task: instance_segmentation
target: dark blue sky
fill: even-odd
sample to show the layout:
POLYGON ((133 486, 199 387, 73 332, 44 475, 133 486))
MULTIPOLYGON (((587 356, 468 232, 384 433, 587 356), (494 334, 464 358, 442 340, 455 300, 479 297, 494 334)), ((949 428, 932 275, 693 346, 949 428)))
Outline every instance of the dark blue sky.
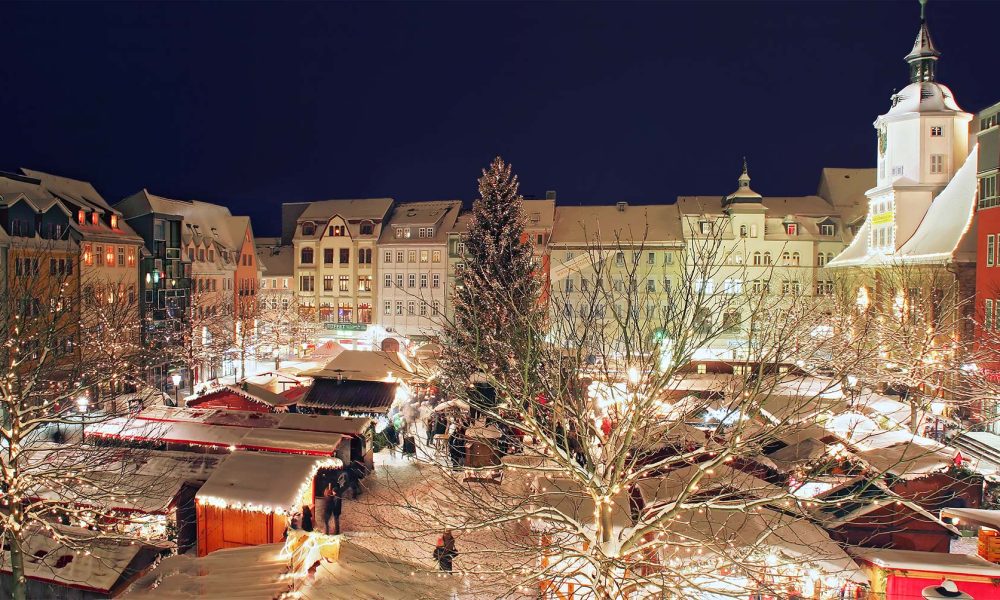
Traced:
MULTIPOLYGON (((475 197, 478 171, 498 152, 513 163, 527 195, 557 189, 561 202, 668 202, 680 194, 722 194, 733 190, 743 154, 749 158, 755 189, 765 194, 813 193, 822 166, 872 166, 875 150, 874 117, 887 108, 890 93, 908 82, 904 61, 918 29, 918 4, 910 2, 495 3, 218 3, 6 4, 2 9, 4 32, 0 109, 6 117, 0 148, 0 170, 25 166, 90 180, 113 202, 143 186, 161 195, 219 202, 253 218, 258 235, 276 232, 280 202, 339 197, 391 196, 399 200, 475 197)), ((1000 100, 995 74, 996 51, 990 26, 997 4, 937 1, 927 7, 931 32, 943 55, 938 75, 968 112, 1000 100)))

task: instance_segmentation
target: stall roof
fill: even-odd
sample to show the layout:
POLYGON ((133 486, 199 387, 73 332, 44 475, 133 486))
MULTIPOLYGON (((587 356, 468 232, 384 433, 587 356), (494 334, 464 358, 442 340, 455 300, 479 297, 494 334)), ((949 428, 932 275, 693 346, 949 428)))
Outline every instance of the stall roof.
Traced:
POLYGON ((850 547, 848 551, 856 560, 866 562, 880 567, 899 570, 972 575, 1000 578, 1000 566, 975 555, 872 548, 850 547))
POLYGON ((105 422, 89 425, 86 434, 95 436, 140 441, 176 443, 234 449, 261 450, 271 452, 321 455, 328 456, 334 454, 342 439, 340 435, 306 431, 275 429, 261 429, 212 425, 201 422, 180 422, 135 420, 116 418, 105 422))
POLYGON ((306 408, 367 413, 387 413, 394 401, 399 383, 394 382, 372 381, 354 381, 317 378, 308 393, 299 401, 298 406, 306 408))
MULTIPOLYGON (((729 498, 718 493, 717 502, 728 500, 736 501, 740 495, 748 495, 757 498, 772 498, 779 499, 789 495, 786 491, 755 476, 725 465, 718 465, 702 475, 698 483, 698 490, 704 491, 709 489, 718 490, 728 488, 733 493, 729 498)), ((663 476, 644 479, 637 484, 644 503, 647 507, 673 502, 679 499, 686 487, 698 473, 700 467, 696 464, 669 472, 663 476)))
POLYGON ((315 378, 335 379, 339 378, 356 381, 391 381, 400 380, 407 381, 415 377, 413 368, 402 354, 395 352, 354 350, 344 350, 320 369, 302 374, 315 378))
POLYGON ((836 528, 884 506, 894 504, 904 507, 928 521, 936 523, 958 537, 961 533, 954 527, 945 523, 916 503, 901 497, 879 481, 859 476, 831 489, 816 495, 811 499, 818 504, 811 512, 812 516, 825 527, 836 528))
MULTIPOLYGON (((542 491, 535 496, 538 503, 555 510, 575 521, 582 523, 591 523, 596 510, 594 502, 590 494, 584 492, 581 486, 576 480, 555 477, 550 480, 545 480, 542 491)), ((631 526, 633 522, 631 516, 629 495, 625 494, 618 494, 609 505, 604 506, 604 510, 610 511, 612 526, 619 529, 631 526)))
POLYGON ((328 457, 304 456, 237 451, 228 456, 209 478, 197 493, 196 498, 199 503, 217 504, 249 510, 263 510, 267 512, 283 511, 288 512, 297 504, 302 495, 302 488, 309 483, 319 468, 337 468, 343 466, 339 459, 328 457))
POLYGON ((195 422, 204 424, 235 427, 272 428, 284 430, 333 433, 345 435, 361 435, 371 424, 371 419, 363 417, 348 417, 285 412, 281 413, 264 413, 252 411, 242 411, 218 408, 186 408, 158 406, 144 410, 137 415, 137 419, 158 421, 195 422))
POLYGON ((961 522, 971 524, 980 527, 985 527, 1000 530, 1000 510, 975 509, 971 508, 945 508, 941 510, 941 518, 949 517, 957 519, 961 522))
MULTIPOLYGON (((152 545, 139 542, 132 543, 125 541, 102 539, 89 530, 59 525, 50 525, 59 532, 76 540, 84 540, 90 553, 77 553, 56 539, 39 525, 34 525, 26 536, 25 554, 35 559, 24 561, 25 575, 30 579, 91 592, 107 596, 115 594, 134 576, 153 564, 162 549, 152 545)), ((11 573, 9 553, 4 552, 0 554, 0 572, 11 573)))

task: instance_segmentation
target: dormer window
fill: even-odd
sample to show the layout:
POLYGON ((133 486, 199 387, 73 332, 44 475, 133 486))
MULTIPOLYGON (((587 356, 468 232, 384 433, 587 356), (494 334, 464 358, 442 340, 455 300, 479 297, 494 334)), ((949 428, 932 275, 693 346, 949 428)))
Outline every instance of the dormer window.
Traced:
POLYGON ((403 231, 404 231, 402 227, 396 227, 395 230, 395 237, 398 238, 403 238, 403 231))
POLYGON ((407 227, 403 229, 403 237, 407 239, 411 237, 411 228, 407 227))
POLYGON ((334 225, 329 228, 328 234, 335 237, 342 237, 346 235, 346 227, 343 225, 334 225))
POLYGON ((314 235, 316 228, 315 223, 307 222, 302 224, 302 231, 303 235, 310 236, 314 235))
POLYGON ((791 236, 798 235, 798 230, 797 223, 785 223, 786 234, 791 236))
POLYGON ((82 225, 86 224, 86 212, 82 209, 78 211, 77 219, 79 224, 82 225))
POLYGON ((748 230, 748 226, 744 224, 740 226, 739 230, 741 238, 745 238, 749 236, 748 230))
POLYGON ((819 225, 820 235, 830 237, 835 235, 835 228, 834 224, 825 224, 819 225))
POLYGON ((113 229, 117 229, 119 228, 118 221, 118 215, 112 214, 110 218, 111 228, 113 229))
POLYGON ((374 227, 373 223, 369 221, 365 221, 360 224, 360 235, 373 235, 374 227))
POLYGON ((97 224, 98 226, 99 219, 98 215, 96 212, 92 212, 94 213, 91 213, 91 224, 96 226, 97 224))
POLYGON ((708 220, 703 220, 699 222, 699 229, 701 234, 706 235, 711 233, 711 224, 708 220))

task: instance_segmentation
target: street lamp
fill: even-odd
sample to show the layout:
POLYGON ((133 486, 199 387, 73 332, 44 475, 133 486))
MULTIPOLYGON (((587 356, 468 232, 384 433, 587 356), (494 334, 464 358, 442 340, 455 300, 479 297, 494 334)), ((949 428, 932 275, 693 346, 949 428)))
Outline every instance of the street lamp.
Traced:
POLYGON ((174 388, 175 396, 175 401, 174 406, 178 406, 178 392, 179 386, 181 382, 182 377, 179 371, 175 371, 171 376, 174 388))
POLYGON ((84 395, 77 397, 76 402, 77 410, 81 418, 81 437, 85 439, 85 423, 86 415, 89 405, 89 399, 84 395))

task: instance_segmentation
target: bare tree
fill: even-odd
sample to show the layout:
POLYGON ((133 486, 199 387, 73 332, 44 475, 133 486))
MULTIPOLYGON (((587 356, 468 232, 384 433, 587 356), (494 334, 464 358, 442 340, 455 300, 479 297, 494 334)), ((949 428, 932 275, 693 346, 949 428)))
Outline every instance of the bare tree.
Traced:
POLYGON ((25 598, 25 548, 28 537, 39 530, 71 549, 84 552, 101 538, 116 533, 88 531, 82 536, 53 525, 61 521, 95 529, 110 516, 114 498, 134 498, 151 491, 148 480, 139 485, 131 475, 135 469, 84 441, 81 434, 88 425, 126 414, 149 393, 143 382, 143 365, 149 357, 139 342, 140 324, 136 299, 124 284, 80 276, 75 250, 56 243, 34 247, 30 241, 12 250, 6 288, 0 294, 0 323, 5 323, 5 341, 0 351, 3 371, 0 383, 0 408, 4 417, 0 433, 0 486, 3 492, 0 513, 12 576, 13 598, 25 598), (57 457, 49 441, 67 437, 57 457))

